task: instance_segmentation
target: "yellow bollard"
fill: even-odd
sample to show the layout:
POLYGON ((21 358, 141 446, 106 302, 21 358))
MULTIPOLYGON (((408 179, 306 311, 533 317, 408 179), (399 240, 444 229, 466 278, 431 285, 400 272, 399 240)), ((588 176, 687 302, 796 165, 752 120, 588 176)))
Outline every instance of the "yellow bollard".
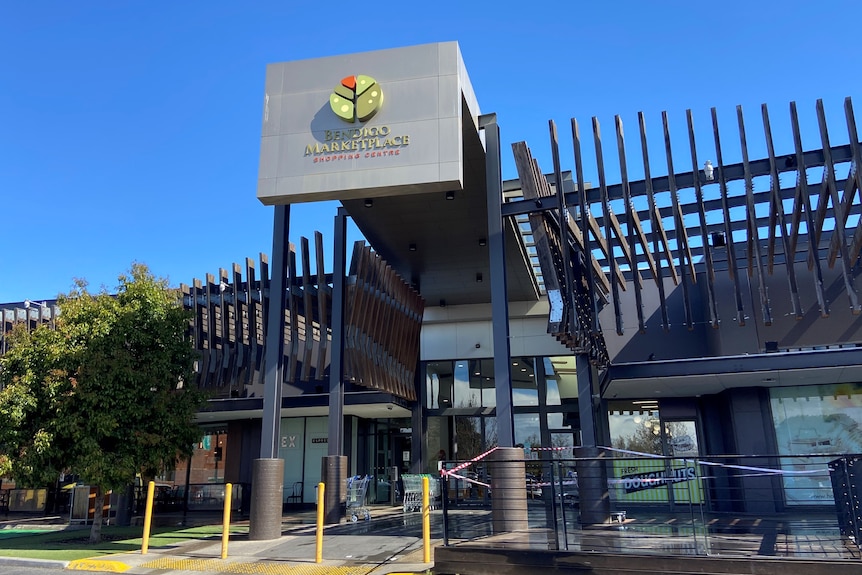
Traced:
POLYGON ((225 486, 225 498, 223 516, 222 546, 221 549, 221 559, 226 559, 228 555, 229 532, 231 516, 232 484, 228 482, 225 486))
POLYGON ((423 563, 431 563, 430 526, 430 514, 429 491, 429 478, 426 476, 422 478, 422 509, 423 515, 422 519, 423 531, 423 563))
POLYGON ((147 554, 151 527, 153 500, 154 500, 155 482, 151 480, 148 484, 147 496, 145 508, 145 512, 143 538, 141 552, 142 555, 147 554))
POLYGON ((318 484, 317 497, 317 519, 316 542, 316 552, 315 563, 322 563, 323 538, 324 524, 324 502, 325 484, 322 482, 318 484))

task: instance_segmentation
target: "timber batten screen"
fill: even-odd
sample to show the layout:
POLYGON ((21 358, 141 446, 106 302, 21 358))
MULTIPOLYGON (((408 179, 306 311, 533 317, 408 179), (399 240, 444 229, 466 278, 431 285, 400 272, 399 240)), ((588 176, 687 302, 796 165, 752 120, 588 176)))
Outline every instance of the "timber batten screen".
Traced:
POLYGON ((736 108, 737 163, 724 164, 732 138, 720 138, 717 112, 711 110, 714 149, 697 148, 691 110, 685 112, 691 171, 674 172, 669 115, 662 113, 662 128, 668 176, 651 176, 645 115, 638 114, 644 180, 628 182, 629 164, 620 116, 614 117, 621 183, 608 185, 599 122, 592 118, 595 163, 589 166, 582 156, 577 120, 572 119, 577 186, 565 194, 566 215, 561 217, 552 199, 551 184, 539 167, 523 142, 512 145, 525 200, 503 204, 504 215, 529 214, 538 257, 551 302, 550 333, 577 342, 572 349, 589 352, 599 312, 610 303, 613 309, 614 331, 621 336, 624 330, 646 331, 641 294, 654 281, 662 330, 668 331, 675 325, 693 329, 697 322, 716 328, 729 319, 739 326, 754 322, 769 327, 780 318, 826 317, 835 312, 840 288, 851 316, 861 311, 856 282, 862 242, 862 179, 859 140, 851 98, 844 100, 844 121, 848 144, 832 146, 822 101, 817 102, 815 111, 819 149, 804 150, 795 103, 790 104, 789 124, 794 137, 775 143, 766 104, 758 111, 767 157, 749 159, 752 128, 746 127, 741 106, 736 108), (590 188, 584 184, 583 172, 597 173, 599 187, 590 188), (584 268, 570 287, 566 280, 567 268, 584 268), (568 262, 562 261, 562 237, 574 253, 568 262), (671 305, 667 294, 681 286, 681 298, 671 305), (577 318, 573 328, 566 328, 566 318, 577 318), (636 315, 624 325, 624 312, 636 315), (634 294, 635 305, 621 305, 634 294))
MULTIPOLYGON (((190 334, 200 355, 196 367, 197 383, 200 387, 214 390, 217 397, 249 397, 262 394, 266 351, 266 334, 271 281, 268 258, 261 253, 259 277, 253 260, 246 259, 244 282, 241 265, 233 264, 231 274, 222 268, 217 277, 207 273, 205 282, 196 278, 191 285, 181 284, 184 306, 191 311, 190 334)), ((345 379, 350 382, 412 401, 416 399, 415 380, 423 305, 422 300, 371 248, 356 248, 350 270, 348 294, 347 344, 348 360, 345 379)), ((288 296, 285 308, 283 396, 321 392, 329 375, 332 319, 332 276, 323 270, 323 235, 315 231, 313 257, 308 238, 300 238, 301 270, 298 269, 295 247, 291 244, 287 274, 288 296), (315 274, 311 269, 312 259, 316 264, 315 274)))
POLYGON ((377 390, 387 392, 410 401, 416 401, 415 382, 424 301, 390 266, 360 240, 354 244, 346 297, 345 344, 346 372, 353 383, 377 390))

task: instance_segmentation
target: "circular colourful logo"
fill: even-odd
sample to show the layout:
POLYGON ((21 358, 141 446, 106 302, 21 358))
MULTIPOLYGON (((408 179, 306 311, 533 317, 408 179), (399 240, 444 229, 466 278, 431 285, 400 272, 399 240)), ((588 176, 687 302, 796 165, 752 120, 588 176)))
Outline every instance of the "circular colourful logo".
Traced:
POLYGON ((383 92, 375 80, 369 76, 361 75, 344 77, 330 96, 330 105, 334 113, 343 120, 352 123, 356 121, 365 122, 374 116, 383 104, 383 92))

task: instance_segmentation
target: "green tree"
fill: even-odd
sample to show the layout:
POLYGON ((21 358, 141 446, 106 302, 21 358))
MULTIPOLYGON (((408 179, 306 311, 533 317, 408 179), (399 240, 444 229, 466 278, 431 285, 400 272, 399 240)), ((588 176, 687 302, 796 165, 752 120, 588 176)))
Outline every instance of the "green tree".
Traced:
POLYGON ((204 401, 204 395, 192 385, 194 348, 187 334, 188 317, 179 302, 177 291, 169 289, 166 280, 155 278, 143 264, 134 264, 128 275, 120 275, 116 295, 89 293, 85 282, 78 281, 74 290, 59 299, 60 314, 54 331, 43 325, 30 333, 16 332, 11 349, 0 361, 0 445, 5 446, 15 477, 32 485, 49 485, 63 468, 71 469, 96 489, 95 514, 90 540, 96 542, 101 538, 102 509, 106 491, 128 486, 139 472, 147 478, 175 465, 178 458, 187 458, 200 434, 193 417, 204 401))

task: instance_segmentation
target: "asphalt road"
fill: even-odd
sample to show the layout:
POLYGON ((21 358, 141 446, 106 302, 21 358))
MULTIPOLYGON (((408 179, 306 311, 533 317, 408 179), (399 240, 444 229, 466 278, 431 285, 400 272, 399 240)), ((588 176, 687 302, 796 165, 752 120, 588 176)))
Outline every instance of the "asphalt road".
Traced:
POLYGON ((56 568, 28 567, 4 565, 0 565, 0 575, 56 575, 63 572, 59 566, 56 568))

